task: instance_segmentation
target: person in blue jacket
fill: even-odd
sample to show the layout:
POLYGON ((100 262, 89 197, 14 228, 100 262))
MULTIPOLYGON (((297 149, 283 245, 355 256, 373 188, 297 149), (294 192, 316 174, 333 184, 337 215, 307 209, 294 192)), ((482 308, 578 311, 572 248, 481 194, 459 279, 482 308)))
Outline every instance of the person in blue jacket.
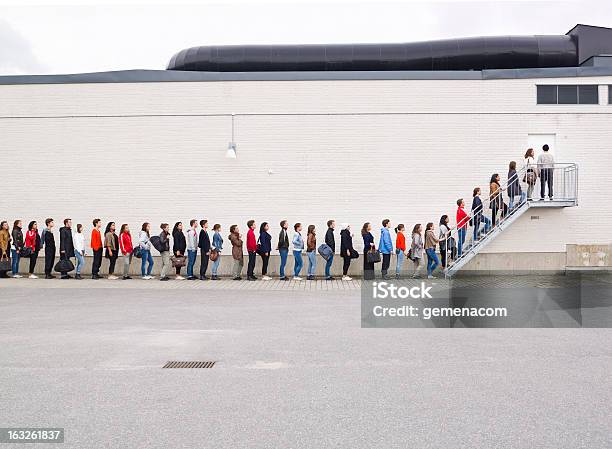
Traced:
POLYGON ((389 279, 387 274, 390 265, 391 255, 393 251, 393 245, 389 229, 391 226, 389 218, 382 221, 382 226, 380 239, 379 246, 379 250, 382 255, 382 275, 383 279, 389 279))

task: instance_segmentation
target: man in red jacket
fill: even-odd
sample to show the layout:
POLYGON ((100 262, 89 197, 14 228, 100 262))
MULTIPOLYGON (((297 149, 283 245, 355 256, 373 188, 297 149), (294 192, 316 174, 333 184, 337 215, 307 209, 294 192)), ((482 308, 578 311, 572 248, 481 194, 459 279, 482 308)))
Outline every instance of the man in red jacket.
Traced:
POLYGON ((254 274, 255 265, 256 261, 257 243, 254 231, 255 227, 255 221, 250 219, 247 223, 248 230, 247 235, 247 239, 246 243, 248 255, 247 280, 251 281, 255 281, 257 279, 254 274))
POLYGON ((467 230, 467 227, 469 223, 469 215, 464 211, 465 203, 462 198, 457 200, 457 205, 458 207, 456 215, 456 220, 458 232, 458 243, 457 254, 459 258, 462 253, 463 245, 465 242, 467 230))

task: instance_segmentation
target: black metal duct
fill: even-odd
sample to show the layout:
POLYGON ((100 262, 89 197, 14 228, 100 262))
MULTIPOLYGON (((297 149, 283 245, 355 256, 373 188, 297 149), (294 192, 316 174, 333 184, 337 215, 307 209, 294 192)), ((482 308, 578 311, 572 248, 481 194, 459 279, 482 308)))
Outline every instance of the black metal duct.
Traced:
POLYGON ((549 36, 510 36, 465 38, 413 43, 385 44, 285 45, 215 46, 192 47, 181 51, 173 56, 167 68, 173 70, 223 72, 315 71, 378 71, 401 70, 466 70, 569 67, 578 66, 578 37, 567 35, 549 36))

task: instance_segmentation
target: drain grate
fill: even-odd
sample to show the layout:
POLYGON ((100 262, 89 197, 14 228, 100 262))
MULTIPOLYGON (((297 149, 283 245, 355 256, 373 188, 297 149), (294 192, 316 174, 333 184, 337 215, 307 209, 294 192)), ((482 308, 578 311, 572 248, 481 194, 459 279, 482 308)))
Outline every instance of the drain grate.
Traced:
POLYGON ((216 363, 216 361, 168 361, 162 368, 212 368, 216 363))

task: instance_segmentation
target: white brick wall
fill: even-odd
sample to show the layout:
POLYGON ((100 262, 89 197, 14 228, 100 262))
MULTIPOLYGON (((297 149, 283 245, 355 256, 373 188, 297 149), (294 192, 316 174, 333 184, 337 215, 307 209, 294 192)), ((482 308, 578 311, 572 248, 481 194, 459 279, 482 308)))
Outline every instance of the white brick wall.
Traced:
POLYGON ((362 247, 358 231, 363 221, 373 221, 377 239, 380 220, 388 216, 394 223, 437 222, 443 212, 453 217, 457 197, 471 198, 472 187, 479 185, 486 189, 490 175, 498 171, 505 181, 508 160, 522 161, 528 133, 556 133, 558 161, 580 163, 580 207, 562 210, 538 211, 541 220, 529 220, 529 212, 487 248, 487 252, 563 252, 567 243, 609 243, 612 142, 610 105, 536 106, 535 84, 562 83, 612 84, 612 77, 597 78, 526 80, 450 80, 195 82, 110 84, 0 85, 0 133, 2 137, 3 193, 1 219, 40 220, 52 215, 58 222, 66 215, 85 225, 88 236, 92 217, 128 223, 136 230, 142 221, 158 222, 205 218, 223 224, 225 236, 230 223, 238 223, 243 230, 248 218, 270 221, 275 238, 281 218, 317 225, 321 238, 328 218, 353 223, 356 247, 362 247), (231 135, 231 120, 228 113, 236 113, 235 139, 238 146, 238 160, 224 158, 231 135))

